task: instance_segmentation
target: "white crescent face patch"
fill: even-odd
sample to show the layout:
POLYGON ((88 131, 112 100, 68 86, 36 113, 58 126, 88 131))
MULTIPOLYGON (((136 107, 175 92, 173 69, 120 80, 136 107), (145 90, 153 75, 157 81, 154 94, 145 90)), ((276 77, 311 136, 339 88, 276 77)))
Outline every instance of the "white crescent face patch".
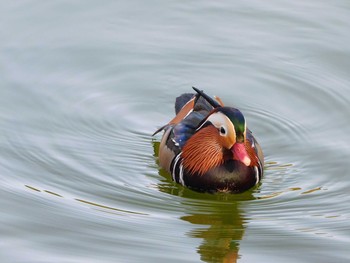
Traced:
POLYGON ((204 124, 208 122, 210 122, 219 130, 220 136, 222 136, 226 138, 230 145, 227 146, 227 148, 231 148, 236 141, 236 134, 234 126, 230 119, 224 114, 221 112, 216 112, 212 114, 211 114, 207 119, 197 130, 201 129, 204 124))

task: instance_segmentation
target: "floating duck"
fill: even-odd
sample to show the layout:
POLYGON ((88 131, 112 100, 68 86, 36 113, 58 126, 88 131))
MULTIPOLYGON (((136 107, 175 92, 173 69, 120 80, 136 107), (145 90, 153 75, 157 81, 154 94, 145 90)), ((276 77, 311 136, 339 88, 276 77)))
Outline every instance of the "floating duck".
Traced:
POLYGON ((256 185, 262 179, 264 162, 263 153, 260 146, 247 127, 245 117, 238 109, 225 106, 220 98, 216 97, 212 98, 194 87, 196 94, 186 93, 176 98, 175 108, 176 116, 167 124, 156 131, 153 136, 164 129, 164 133, 159 148, 159 165, 170 173, 174 181, 194 190, 208 192, 242 192, 256 185))

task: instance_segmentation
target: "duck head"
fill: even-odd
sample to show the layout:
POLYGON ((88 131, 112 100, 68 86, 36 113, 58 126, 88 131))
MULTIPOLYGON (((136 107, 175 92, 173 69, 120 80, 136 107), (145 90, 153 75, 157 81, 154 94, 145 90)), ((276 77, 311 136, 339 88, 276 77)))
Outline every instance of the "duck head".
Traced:
POLYGON ((209 114, 199 125, 194 135, 187 141, 182 150, 183 164, 185 168, 192 173, 204 174, 209 170, 224 163, 225 161, 230 159, 238 161, 247 166, 251 166, 254 159, 254 155, 249 143, 247 143, 246 136, 246 122, 244 116, 238 109, 228 107, 216 106, 209 114))

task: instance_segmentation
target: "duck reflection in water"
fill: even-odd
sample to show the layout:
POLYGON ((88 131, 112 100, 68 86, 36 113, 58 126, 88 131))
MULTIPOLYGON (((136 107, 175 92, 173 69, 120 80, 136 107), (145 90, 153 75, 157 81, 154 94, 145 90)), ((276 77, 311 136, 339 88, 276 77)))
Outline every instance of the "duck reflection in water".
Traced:
MULTIPOLYGON (((163 169, 159 169, 159 174, 165 179, 158 186, 159 190, 166 193, 177 196, 181 196, 183 199, 182 205, 187 215, 180 218, 196 226, 186 235, 193 238, 199 238, 203 240, 197 250, 200 255, 201 260, 205 262, 236 262, 240 257, 239 250, 239 246, 245 231, 245 220, 240 207, 244 201, 254 199, 251 190, 241 194, 228 194, 220 193, 214 194, 204 193, 200 193, 174 183, 167 172, 163 169)), ((153 141, 154 152, 154 156, 157 157, 159 142, 153 141)))
POLYGON ((180 218, 193 224, 200 225, 201 227, 195 229, 188 233, 189 236, 197 238, 202 238, 203 240, 201 244, 198 248, 198 252, 201 256, 201 260, 205 262, 236 262, 239 257, 239 243, 244 234, 243 220, 240 213, 237 203, 230 202, 227 206, 230 206, 230 209, 212 206, 211 214, 206 214, 200 213, 184 216, 180 218))

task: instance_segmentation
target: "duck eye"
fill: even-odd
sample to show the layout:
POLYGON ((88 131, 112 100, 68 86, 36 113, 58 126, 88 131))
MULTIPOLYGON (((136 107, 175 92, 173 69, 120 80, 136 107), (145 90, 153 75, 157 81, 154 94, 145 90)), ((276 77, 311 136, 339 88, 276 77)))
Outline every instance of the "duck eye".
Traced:
POLYGON ((221 127, 220 129, 220 133, 223 135, 227 134, 226 133, 226 131, 224 127, 221 127))

